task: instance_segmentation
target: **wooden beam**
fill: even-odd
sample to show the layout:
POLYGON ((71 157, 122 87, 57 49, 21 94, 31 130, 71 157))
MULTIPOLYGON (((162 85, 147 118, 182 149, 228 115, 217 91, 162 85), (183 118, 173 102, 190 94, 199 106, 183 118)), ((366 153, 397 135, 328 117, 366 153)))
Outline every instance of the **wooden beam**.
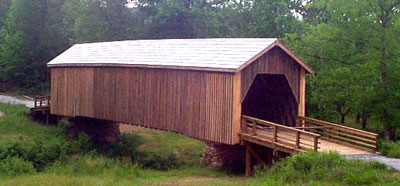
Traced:
POLYGON ((306 78, 305 80, 306 73, 304 68, 303 67, 300 71, 299 86, 299 98, 298 111, 298 115, 304 117, 305 117, 305 112, 306 92, 306 78))
POLYGON ((247 145, 250 153, 251 153, 252 156, 256 158, 258 162, 259 162, 265 166, 267 165, 267 164, 261 157, 258 153, 254 151, 251 145, 252 144, 247 143, 249 144, 247 145))
POLYGON ((251 157, 250 148, 248 142, 246 142, 246 176, 249 177, 251 176, 251 157))

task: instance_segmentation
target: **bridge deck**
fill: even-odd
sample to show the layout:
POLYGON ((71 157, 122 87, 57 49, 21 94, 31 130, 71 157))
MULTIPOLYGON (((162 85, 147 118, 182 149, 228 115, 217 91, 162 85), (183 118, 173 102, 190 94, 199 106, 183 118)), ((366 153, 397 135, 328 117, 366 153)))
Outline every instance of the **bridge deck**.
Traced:
POLYGON ((315 150, 324 152, 331 151, 336 151, 340 154, 344 155, 355 154, 370 154, 375 152, 377 135, 375 134, 335 124, 322 121, 310 118, 299 118, 298 122, 302 127, 289 127, 274 123, 246 116, 243 116, 240 136, 242 141, 246 141, 269 147, 281 151, 289 153, 303 152, 311 150, 315 150))

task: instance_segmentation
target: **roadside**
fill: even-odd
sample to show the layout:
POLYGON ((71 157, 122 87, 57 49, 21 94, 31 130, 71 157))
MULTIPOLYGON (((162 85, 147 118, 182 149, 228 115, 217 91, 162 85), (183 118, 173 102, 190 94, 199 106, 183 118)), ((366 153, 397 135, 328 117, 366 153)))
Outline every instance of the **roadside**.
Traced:
POLYGON ((360 159, 368 161, 373 160, 380 162, 388 166, 400 171, 400 159, 394 158, 390 158, 377 154, 362 154, 358 155, 346 155, 346 158, 349 159, 360 159))
POLYGON ((33 100, 30 98, 25 96, 22 98, 18 98, 13 96, 5 95, 0 93, 0 103, 4 103, 17 104, 21 104, 26 106, 30 108, 34 106, 33 100))

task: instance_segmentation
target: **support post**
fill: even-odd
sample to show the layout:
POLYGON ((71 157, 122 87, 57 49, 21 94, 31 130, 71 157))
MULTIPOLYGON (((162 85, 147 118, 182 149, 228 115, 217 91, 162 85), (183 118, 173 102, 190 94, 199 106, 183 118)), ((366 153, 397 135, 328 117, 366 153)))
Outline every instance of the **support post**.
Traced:
POLYGON ((257 125, 255 121, 252 121, 252 132, 254 136, 257 136, 256 129, 257 131, 257 125))
POLYGON ((314 138, 314 150, 317 151, 318 151, 318 138, 320 137, 316 136, 314 138))
POLYGON ((243 133, 247 133, 247 120, 243 118, 242 119, 242 125, 241 130, 243 133))
POLYGON ((297 131, 296 136, 296 148, 299 149, 300 149, 300 133, 301 132, 297 131))
POLYGON ((246 176, 249 177, 251 176, 251 155, 248 142, 245 142, 246 148, 246 176))

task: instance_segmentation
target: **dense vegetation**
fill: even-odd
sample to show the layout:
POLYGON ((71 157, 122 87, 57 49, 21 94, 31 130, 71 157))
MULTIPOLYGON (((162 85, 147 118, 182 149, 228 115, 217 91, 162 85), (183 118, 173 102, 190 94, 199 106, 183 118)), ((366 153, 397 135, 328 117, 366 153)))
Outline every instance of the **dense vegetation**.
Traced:
POLYGON ((93 148, 89 137, 83 133, 76 139, 67 138, 63 131, 64 127, 48 126, 32 122, 23 114, 27 107, 15 105, 0 104, 0 111, 5 112, 6 116, 0 120, 0 185, 138 185, 156 185, 160 184, 175 185, 283 185, 394 185, 400 184, 398 173, 377 162, 365 162, 358 160, 346 160, 342 157, 334 153, 323 154, 312 152, 296 155, 286 159, 274 165, 268 170, 257 170, 254 177, 248 179, 228 174, 222 171, 202 166, 200 162, 200 156, 203 146, 201 142, 173 133, 134 128, 134 134, 125 132, 120 143, 113 147, 109 146, 105 149, 93 148))
POLYGON ((346 117, 351 116, 364 129, 371 123, 377 123, 382 126, 382 135, 389 140, 395 140, 400 121, 400 37, 400 2, 396 0, 234 0, 141 0, 137 1, 117 0, 0 0, 0 91, 13 91, 28 93, 42 93, 48 91, 49 73, 45 66, 48 61, 75 43, 135 39, 174 38, 235 37, 279 37, 316 70, 316 74, 308 78, 308 115, 327 120, 343 123, 346 117))

